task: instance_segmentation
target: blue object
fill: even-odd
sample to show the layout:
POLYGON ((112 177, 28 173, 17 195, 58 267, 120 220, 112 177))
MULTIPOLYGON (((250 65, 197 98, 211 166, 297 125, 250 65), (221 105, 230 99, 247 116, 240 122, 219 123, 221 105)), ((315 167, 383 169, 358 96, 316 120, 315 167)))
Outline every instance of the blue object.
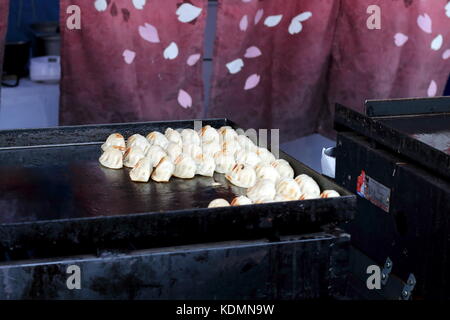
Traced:
POLYGON ((16 0, 10 1, 10 5, 8 29, 6 38, 7 42, 13 42, 31 40, 32 34, 30 28, 30 24, 37 22, 50 21, 59 21, 59 0, 16 0))
POLYGON ((450 76, 449 79, 447 82, 446 88, 444 94, 446 96, 450 96, 450 76))

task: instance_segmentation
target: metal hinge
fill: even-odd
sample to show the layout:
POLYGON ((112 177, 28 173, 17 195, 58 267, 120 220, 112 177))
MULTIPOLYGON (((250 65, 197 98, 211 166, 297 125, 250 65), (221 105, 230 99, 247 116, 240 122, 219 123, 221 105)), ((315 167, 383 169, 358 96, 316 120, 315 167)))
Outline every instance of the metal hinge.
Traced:
POLYGON ((388 257, 384 265, 381 275, 381 283, 384 287, 386 285, 390 274, 392 270, 393 264, 393 263, 389 257, 388 257))
POLYGON ((416 284, 416 280, 415 276, 411 273, 409 276, 407 281, 402 291, 401 295, 401 299, 404 300, 409 300, 411 297, 412 292, 416 284))

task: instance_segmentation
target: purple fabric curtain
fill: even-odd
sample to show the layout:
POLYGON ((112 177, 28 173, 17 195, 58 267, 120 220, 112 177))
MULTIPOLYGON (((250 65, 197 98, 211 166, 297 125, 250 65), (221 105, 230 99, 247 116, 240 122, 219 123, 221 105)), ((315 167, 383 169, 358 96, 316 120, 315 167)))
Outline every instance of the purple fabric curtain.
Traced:
POLYGON ((219 0, 216 47, 210 115, 228 117, 245 127, 260 128, 281 128, 281 140, 291 139, 316 131, 333 136, 332 126, 334 103, 339 102, 361 111, 365 99, 441 95, 450 71, 450 6, 447 0, 426 1, 410 0, 387 1, 383 0, 303 0, 264 1, 250 0, 219 0), (366 23, 371 14, 367 12, 370 5, 380 6, 381 30, 369 30, 366 23))
POLYGON ((61 0, 62 66, 60 124, 102 123, 150 120, 186 119, 199 117, 203 107, 203 93, 202 70, 203 39, 207 0, 168 0, 160 1, 138 0, 131 1, 105 0, 88 1, 82 0, 61 0), (81 30, 71 30, 65 27, 69 15, 65 11, 71 4, 81 7, 81 30))
POLYGON ((334 105, 338 102, 362 112, 365 99, 373 99, 438 96, 443 94, 450 71, 450 4, 447 0, 425 1, 415 1, 411 0, 399 1, 369 0, 356 1, 350 0, 342 0, 333 47, 329 87, 327 96, 329 100, 328 107, 323 109, 319 131, 331 136, 334 105), (381 30, 370 30, 365 26, 369 15, 365 12, 370 5, 378 5, 381 10, 381 30))
POLYGON ((319 112, 325 104, 326 79, 329 59, 334 33, 334 27, 339 7, 339 1, 319 0, 299 1, 295 0, 271 1, 244 0, 219 0, 214 69, 209 115, 216 117, 227 117, 235 121, 243 127, 250 128, 279 128, 282 140, 292 139, 315 131, 319 118, 319 112))
MULTIPOLYGON (((7 29, 8 22, 9 6, 9 0, 0 0, 0 80, 1 78, 3 66, 4 49, 5 43, 5 37, 7 29)), ((0 96, 1 94, 1 89, 0 91, 0 96)))

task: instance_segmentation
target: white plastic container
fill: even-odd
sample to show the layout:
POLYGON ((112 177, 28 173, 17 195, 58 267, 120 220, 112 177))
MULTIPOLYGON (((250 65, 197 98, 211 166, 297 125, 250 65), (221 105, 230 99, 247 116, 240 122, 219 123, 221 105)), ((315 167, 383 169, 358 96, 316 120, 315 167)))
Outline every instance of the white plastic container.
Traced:
POLYGON ((323 148, 322 152, 321 163, 322 174, 326 176, 330 177, 334 179, 335 178, 336 162, 335 151, 335 147, 330 147, 332 148, 323 148))
POLYGON ((42 57, 38 57, 30 59, 30 80, 38 82, 57 82, 61 79, 61 75, 60 56, 44 56, 42 57))

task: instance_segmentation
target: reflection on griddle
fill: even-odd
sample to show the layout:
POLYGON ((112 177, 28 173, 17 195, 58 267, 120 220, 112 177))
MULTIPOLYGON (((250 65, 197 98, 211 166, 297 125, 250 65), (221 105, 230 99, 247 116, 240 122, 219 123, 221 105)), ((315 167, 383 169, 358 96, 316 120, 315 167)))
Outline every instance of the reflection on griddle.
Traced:
POLYGON ((152 181, 148 183, 134 183, 129 178, 129 169, 119 170, 104 169, 97 161, 80 161, 64 165, 54 165, 35 167, 16 167, 6 166, 0 167, 0 223, 7 223, 61 219, 120 215, 137 213, 158 212, 196 208, 206 208, 209 202, 216 198, 225 198, 230 200, 237 195, 243 194, 244 190, 231 185, 218 174, 211 178, 197 176, 193 179, 185 180, 174 178, 168 183, 157 183, 152 181))

